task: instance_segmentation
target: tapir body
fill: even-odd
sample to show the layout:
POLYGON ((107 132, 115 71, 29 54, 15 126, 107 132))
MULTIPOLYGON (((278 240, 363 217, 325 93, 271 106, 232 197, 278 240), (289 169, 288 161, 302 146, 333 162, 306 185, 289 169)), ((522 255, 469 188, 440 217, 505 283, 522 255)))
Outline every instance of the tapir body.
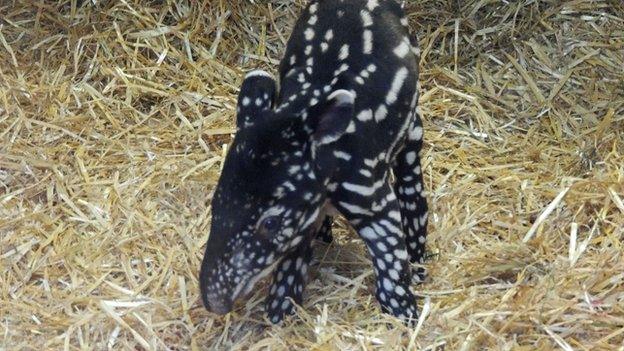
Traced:
POLYGON ((245 76, 239 96, 237 110, 237 133, 230 147, 212 202, 212 225, 200 276, 203 302, 209 310, 219 313, 230 312, 234 302, 250 292, 258 280, 269 274, 274 275, 265 305, 271 321, 277 322, 293 310, 293 302, 300 303, 312 252, 312 243, 315 238, 331 239, 331 217, 338 214, 343 215, 363 240, 370 254, 376 275, 376 296, 384 311, 407 321, 413 321, 417 316, 416 302, 410 287, 412 277, 410 263, 423 263, 427 221, 427 203, 424 193, 420 160, 423 132, 418 106, 418 71, 419 51, 416 40, 409 32, 407 19, 400 5, 392 0, 319 0, 309 2, 295 25, 279 68, 280 88, 269 74, 263 71, 254 71, 245 76))

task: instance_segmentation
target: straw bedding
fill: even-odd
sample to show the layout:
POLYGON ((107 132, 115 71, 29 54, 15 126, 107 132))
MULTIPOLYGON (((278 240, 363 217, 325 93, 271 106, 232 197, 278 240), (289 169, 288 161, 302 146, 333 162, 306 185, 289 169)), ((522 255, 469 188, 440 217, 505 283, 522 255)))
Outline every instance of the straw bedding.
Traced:
POLYGON ((372 294, 373 274, 363 246, 341 221, 335 228, 337 240, 329 246, 318 245, 304 305, 281 326, 272 326, 260 311, 267 286, 263 285, 231 314, 220 318, 202 309, 197 277, 210 222, 210 199, 227 145, 232 137, 236 94, 245 70, 258 67, 274 71, 302 1, 1 1, 0 9, 0 350, 76 349, 191 350, 209 349, 340 350, 346 349, 547 350, 624 350, 624 9, 621 1, 496 1, 482 0, 406 1, 410 23, 422 43, 421 102, 426 132, 423 156, 431 213, 427 283, 415 287, 423 315, 417 328, 409 329, 380 312, 372 294))

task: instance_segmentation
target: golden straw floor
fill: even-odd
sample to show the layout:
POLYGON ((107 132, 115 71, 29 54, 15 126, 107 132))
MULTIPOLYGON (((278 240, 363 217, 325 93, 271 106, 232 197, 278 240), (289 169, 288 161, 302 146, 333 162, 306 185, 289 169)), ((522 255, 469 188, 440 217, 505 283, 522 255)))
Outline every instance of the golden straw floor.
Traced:
POLYGON ((258 67, 274 71, 302 1, 136 1, 5 1, 0 3, 0 350, 199 350, 203 349, 342 350, 376 349, 501 350, 624 350, 624 5, 620 0, 570 1, 407 0, 410 23, 421 42, 421 104, 425 122, 424 169, 431 208, 429 280, 416 288, 425 323, 411 330, 380 312, 372 293, 372 269, 361 242, 339 222, 336 242, 315 252, 321 264, 312 268, 304 305, 281 326, 272 326, 261 311, 266 285, 225 318, 205 312, 199 299, 198 271, 210 224, 210 195, 219 175, 225 145, 231 140, 237 90, 245 71, 258 67))

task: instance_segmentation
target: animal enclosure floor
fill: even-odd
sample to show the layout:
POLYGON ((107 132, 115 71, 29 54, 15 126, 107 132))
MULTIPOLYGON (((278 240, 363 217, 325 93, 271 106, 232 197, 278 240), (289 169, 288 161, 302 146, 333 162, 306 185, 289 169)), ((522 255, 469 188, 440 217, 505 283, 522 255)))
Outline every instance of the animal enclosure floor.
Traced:
POLYGON ((362 244, 341 222, 335 228, 336 242, 318 247, 303 305, 279 327, 268 323, 262 310, 266 284, 225 318, 210 314, 200 305, 198 273, 210 224, 210 196, 218 178, 226 144, 232 139, 237 90, 246 71, 259 67, 275 72, 293 23, 304 3, 299 0, 257 1, 0 1, 0 350, 191 350, 214 349, 249 350, 437 350, 624 350, 624 4, 620 1, 562 1, 407 0, 406 12, 421 45, 420 103, 425 129, 423 167, 430 206, 428 280, 415 286, 423 322, 411 330, 380 311, 374 298, 372 268, 362 244))

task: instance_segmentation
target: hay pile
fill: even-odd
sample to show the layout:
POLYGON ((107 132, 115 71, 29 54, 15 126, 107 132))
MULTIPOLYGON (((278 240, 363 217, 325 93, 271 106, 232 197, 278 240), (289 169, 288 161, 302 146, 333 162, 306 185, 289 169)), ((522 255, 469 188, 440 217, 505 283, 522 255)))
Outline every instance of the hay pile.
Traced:
POLYGON ((429 281, 417 288, 425 321, 412 331, 380 313, 372 294, 372 269, 361 243, 339 223, 336 242, 315 252, 321 264, 313 269, 303 308, 278 328, 267 322, 261 309, 266 287, 253 294, 248 303, 222 319, 201 308, 197 277, 210 222, 209 196, 217 180, 225 144, 231 140, 236 94, 245 70, 260 67, 274 71, 302 1, 92 1, 1 1, 0 15, 0 349, 178 349, 316 349, 579 350, 624 350, 624 9, 621 1, 491 1, 483 0, 407 1, 410 23, 419 34, 422 51, 422 106, 426 131, 424 166, 431 204, 429 281))

